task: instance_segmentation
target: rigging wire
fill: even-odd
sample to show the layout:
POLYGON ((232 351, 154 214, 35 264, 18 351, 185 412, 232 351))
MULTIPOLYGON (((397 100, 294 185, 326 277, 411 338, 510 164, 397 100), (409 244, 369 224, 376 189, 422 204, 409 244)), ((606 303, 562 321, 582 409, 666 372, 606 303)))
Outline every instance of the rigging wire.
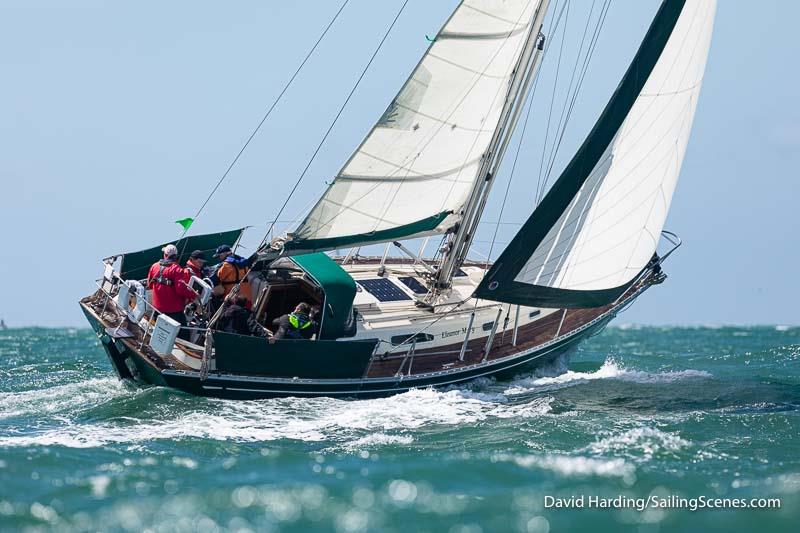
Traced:
POLYGON ((495 225, 494 231, 486 262, 485 270, 487 269, 491 260, 493 250, 498 234, 499 229, 506 205, 519 156, 521 145, 524 139, 533 105, 533 99, 539 79, 540 70, 536 72, 536 77, 528 102, 526 115, 517 145, 509 177, 504 194, 503 199, 497 221, 495 225))
POLYGON ((401 6, 363 70, 325 133, 310 158, 275 217, 259 246, 258 250, 262 249, 264 245, 269 240, 269 236, 278 220, 296 191, 338 120, 376 57, 405 8, 409 0, 405 0, 401 6))
POLYGON ((586 75, 587 71, 595 50, 599 36, 605 21, 610 5, 610 0, 605 0, 603 5, 588 48, 584 60, 575 90, 572 96, 563 126, 560 133, 558 140, 554 145, 554 149, 552 155, 545 178, 545 185, 551 174, 559 148, 560 148, 565 132, 575 106, 576 101, 586 75))
POLYGON ((570 0, 566 0, 562 7, 558 17, 560 18, 566 8, 566 15, 564 28, 562 34, 553 87, 552 97, 551 97, 547 123, 545 131, 545 138, 542 149, 542 153, 536 192, 536 197, 538 198, 542 180, 546 149, 548 141, 554 103, 556 98, 556 92, 558 85, 558 80, 560 72, 561 61, 563 53, 564 44, 566 40, 566 33, 569 10, 570 0))
MULTIPOLYGON (((547 187, 547 183, 553 171, 557 154, 563 140, 570 119, 576 103, 587 72, 596 48, 599 37, 605 23, 606 16, 611 5, 611 0, 606 0, 600 9, 600 13, 584 57, 577 85, 570 101, 569 95, 564 101, 565 109, 569 100, 569 106, 560 134, 556 128, 558 139, 554 141, 553 148, 541 189, 537 195, 536 201, 537 205, 541 200, 547 187)), ((576 60, 576 66, 580 60, 580 56, 576 60)))
MULTIPOLYGON (((576 73, 578 68, 591 21, 595 6, 597 0, 592 0, 592 3, 587 18, 573 68, 568 86, 566 92, 564 102, 555 131, 557 136, 561 128, 564 121, 565 112, 566 112, 570 95, 572 91, 576 73)), ((556 142, 555 139, 548 158, 548 170, 552 167, 551 162, 554 157, 554 153, 556 150, 556 142)), ((550 174, 547 172, 546 176, 550 174)))
MULTIPOLYGON (((344 109, 371 65, 406 6, 409 0, 405 0, 389 26, 367 64, 362 71, 360 75, 313 154, 296 182, 289 195, 284 202, 281 208, 272 221, 261 242, 257 248, 256 253, 260 251, 268 240, 271 233, 275 225, 282 214, 292 196, 297 189, 316 156, 342 113, 344 109)), ((225 307, 227 302, 238 293, 242 283, 253 268, 251 265, 225 298, 219 308, 209 321, 208 326, 209 330, 216 323, 225 307)))
MULTIPOLYGON (((350 0, 345 0, 318 38, 303 60, 286 83, 276 98, 272 103, 248 138, 222 175, 193 218, 196 220, 203 211, 229 174, 249 145, 278 104, 288 89, 317 48, 320 43, 333 25, 350 0)), ((185 236, 189 229, 187 226, 184 230, 180 238, 185 236)))

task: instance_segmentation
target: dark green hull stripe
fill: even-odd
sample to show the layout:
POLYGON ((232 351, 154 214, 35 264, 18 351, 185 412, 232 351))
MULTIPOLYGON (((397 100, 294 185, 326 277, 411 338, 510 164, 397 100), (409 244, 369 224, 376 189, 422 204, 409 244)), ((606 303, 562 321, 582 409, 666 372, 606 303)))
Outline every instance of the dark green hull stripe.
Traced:
POLYGON ((573 158, 545 197, 492 267, 476 290, 475 295, 480 298, 524 305, 547 307, 593 307, 607 304, 615 300, 631 283, 611 289, 587 291, 569 290, 521 283, 514 281, 531 255, 541 243, 584 184, 625 120, 665 47, 685 4, 685 0, 664 0, 632 62, 597 122, 573 158))
POLYGON ((340 237, 290 241, 285 244, 285 250, 292 252, 301 251, 306 252, 332 250, 357 245, 364 245, 402 239, 425 232, 433 231, 452 212, 446 211, 433 216, 408 224, 389 229, 340 237))

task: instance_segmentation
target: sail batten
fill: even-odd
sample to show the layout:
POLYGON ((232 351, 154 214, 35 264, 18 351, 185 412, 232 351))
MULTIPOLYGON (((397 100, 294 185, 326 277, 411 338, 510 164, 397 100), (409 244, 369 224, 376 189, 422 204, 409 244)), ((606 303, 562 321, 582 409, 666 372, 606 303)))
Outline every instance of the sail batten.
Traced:
POLYGON ((458 225, 461 211, 477 179, 482 160, 499 126, 502 112, 540 0, 464 0, 446 22, 411 75, 374 126, 285 245, 285 249, 292 252, 328 249, 332 246, 351 246, 396 239, 443 233, 458 225), (431 221, 438 221, 436 226, 429 228, 431 221))
POLYGON ((622 294, 646 267, 656 250, 686 149, 710 44, 715 8, 714 0, 664 0, 626 74, 587 138, 551 189, 491 269, 475 293, 482 298, 527 305, 559 307, 589 307, 609 304, 622 294))

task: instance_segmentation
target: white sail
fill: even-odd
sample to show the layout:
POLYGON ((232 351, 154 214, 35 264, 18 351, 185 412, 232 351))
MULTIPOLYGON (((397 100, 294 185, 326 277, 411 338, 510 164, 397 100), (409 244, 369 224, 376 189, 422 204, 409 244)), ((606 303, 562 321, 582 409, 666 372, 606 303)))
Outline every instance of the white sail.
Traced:
POLYGON ((295 231, 288 246, 297 249, 325 249, 441 232, 453 226, 475 180, 480 162, 497 127, 508 92, 509 84, 522 52, 540 0, 464 0, 453 13, 391 104, 306 218, 295 231))
MULTIPOLYGON (((540 297, 555 304, 578 306, 603 303, 637 276, 652 258, 665 222, 688 142, 709 49, 716 6, 714 0, 667 0, 626 77, 584 146, 531 218, 530 224, 545 224, 545 236, 530 229, 529 248, 522 259, 500 258, 497 263, 517 263, 513 271, 497 276, 495 284, 488 284, 487 296, 507 279, 514 279, 502 292, 508 292, 513 286, 516 293, 528 292, 531 302, 540 297), (657 41, 663 37, 671 11, 679 13, 666 42, 641 89, 628 109, 626 91, 635 86, 643 64, 658 51, 657 41), (615 124, 615 116, 628 111, 617 130, 610 130, 607 124, 615 124), (607 145, 593 142, 592 136, 610 139, 607 145), (593 152, 599 156, 584 155, 593 152)), ((525 242, 515 239, 516 254, 525 242)))

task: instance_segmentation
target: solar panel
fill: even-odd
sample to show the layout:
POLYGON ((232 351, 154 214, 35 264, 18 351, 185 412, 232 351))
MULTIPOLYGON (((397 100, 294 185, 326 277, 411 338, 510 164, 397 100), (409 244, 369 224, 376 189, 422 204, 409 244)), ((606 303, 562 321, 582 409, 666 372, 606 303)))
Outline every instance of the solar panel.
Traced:
POLYGON ((365 290, 377 298, 381 302, 385 302, 409 300, 413 299, 409 296, 390 280, 385 278, 375 278, 377 279, 359 280, 357 283, 365 290))
POLYGON ((426 294, 429 290, 423 285, 415 278, 410 276, 405 277, 398 277, 399 280, 416 294, 426 294))

